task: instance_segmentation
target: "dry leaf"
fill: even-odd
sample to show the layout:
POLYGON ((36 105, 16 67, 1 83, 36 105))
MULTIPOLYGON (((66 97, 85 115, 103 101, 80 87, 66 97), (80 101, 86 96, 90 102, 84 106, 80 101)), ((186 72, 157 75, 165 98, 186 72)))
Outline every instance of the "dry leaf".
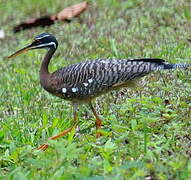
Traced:
POLYGON ((87 9, 88 5, 88 3, 86 2, 81 2, 83 3, 76 4, 67 8, 66 8, 60 12, 56 15, 56 19, 63 21, 64 20, 70 20, 70 19, 79 15, 87 9))
POLYGON ((67 8, 64 9, 57 14, 56 15, 48 16, 44 16, 39 18, 35 18, 27 20, 24 22, 14 27, 13 30, 15 33, 25 29, 29 29, 31 28, 40 26, 41 27, 49 26, 55 23, 53 22, 56 20, 64 21, 69 22, 70 22, 71 18, 75 17, 82 13, 84 11, 85 11, 88 6, 88 3, 86 2, 81 2, 83 3, 76 4, 67 8))
POLYGON ((35 18, 27 20, 24 22, 14 27, 13 30, 15 33, 25 29, 29 29, 35 27, 40 27, 38 26, 42 27, 49 26, 53 24, 54 24, 54 20, 52 20, 50 16, 43 16, 45 17, 35 18))

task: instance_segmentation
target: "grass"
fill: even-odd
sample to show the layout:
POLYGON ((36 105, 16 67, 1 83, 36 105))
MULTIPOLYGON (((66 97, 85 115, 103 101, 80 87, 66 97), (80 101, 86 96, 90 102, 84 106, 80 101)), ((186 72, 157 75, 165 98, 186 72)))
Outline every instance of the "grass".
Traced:
POLYGON ((93 180, 110 179, 191 179, 191 147, 190 143, 191 137, 190 121, 191 117, 191 76, 190 69, 185 71, 179 70, 153 73, 144 78, 140 86, 133 90, 125 89, 118 92, 112 92, 97 99, 96 106, 103 120, 104 126, 102 130, 104 135, 99 139, 95 139, 95 132, 94 119, 90 111, 85 105, 81 106, 79 112, 80 130, 78 136, 74 136, 75 132, 56 141, 49 142, 50 148, 45 152, 32 151, 33 148, 44 142, 51 136, 71 126, 72 116, 71 106, 68 102, 52 96, 46 92, 40 87, 38 73, 42 57, 45 52, 40 50, 30 52, 12 60, 3 60, 3 58, 29 43, 34 36, 42 32, 51 32, 58 38, 60 45, 50 65, 50 71, 54 71, 60 67, 89 59, 110 57, 123 58, 156 57, 175 63, 191 63, 191 46, 187 40, 191 35, 190 31, 191 23, 190 0, 160 0, 156 1, 150 0, 131 0, 125 1, 105 0, 90 1, 90 8, 78 18, 73 20, 69 25, 59 22, 50 27, 33 29, 16 34, 12 34, 12 27, 27 18, 54 13, 69 5, 74 4, 81 1, 43 0, 39 1, 35 0, 31 1, 25 0, 10 1, 0 0, 0 7, 1 17, 0 24, 7 37, 1 41, 0 70, 0 168, 0 179, 89 179, 93 180))

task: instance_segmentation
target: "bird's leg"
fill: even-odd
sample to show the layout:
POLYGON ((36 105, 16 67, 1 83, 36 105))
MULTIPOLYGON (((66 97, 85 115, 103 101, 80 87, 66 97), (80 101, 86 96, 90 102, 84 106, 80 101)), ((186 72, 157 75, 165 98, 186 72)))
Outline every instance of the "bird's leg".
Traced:
MULTIPOLYGON (((72 129, 76 127, 77 123, 77 115, 78 105, 79 104, 75 103, 73 105, 73 120, 72 124, 73 124, 71 128, 69 128, 58 134, 49 138, 49 140, 54 140, 59 138, 69 133, 72 129)), ((36 149, 39 150, 43 150, 43 151, 47 149, 48 148, 48 144, 42 144, 41 146, 36 149)))
POLYGON ((89 102, 90 109, 91 109, 96 119, 96 124, 95 122, 96 126, 96 130, 97 130, 96 134, 96 138, 99 138, 101 135, 101 133, 97 131, 101 128, 102 122, 102 121, 98 114, 97 113, 94 107, 93 107, 91 102, 89 102))

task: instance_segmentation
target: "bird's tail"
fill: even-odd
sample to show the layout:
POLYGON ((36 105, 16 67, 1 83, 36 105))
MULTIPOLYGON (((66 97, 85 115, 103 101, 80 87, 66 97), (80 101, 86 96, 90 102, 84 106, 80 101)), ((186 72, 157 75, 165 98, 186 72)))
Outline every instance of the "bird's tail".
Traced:
POLYGON ((163 69, 186 69, 190 67, 191 67, 191 64, 176 64, 164 63, 163 65, 163 69))
POLYGON ((166 60, 155 58, 146 58, 142 59, 135 59, 130 61, 134 61, 139 62, 139 61, 143 62, 150 63, 150 65, 156 64, 155 65, 152 69, 151 67, 151 71, 154 70, 169 69, 186 69, 190 67, 191 67, 191 64, 178 64, 168 63, 164 61, 166 60))

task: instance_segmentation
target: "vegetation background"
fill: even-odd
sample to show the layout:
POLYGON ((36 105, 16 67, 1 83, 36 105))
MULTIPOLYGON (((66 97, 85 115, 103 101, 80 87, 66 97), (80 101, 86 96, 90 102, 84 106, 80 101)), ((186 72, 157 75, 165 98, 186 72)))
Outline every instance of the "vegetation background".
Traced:
POLYGON ((71 23, 58 22, 50 27, 33 29, 15 34, 12 31, 13 26, 29 18, 42 16, 48 14, 54 14, 66 7, 81 2, 78 0, 0 0, 0 29, 4 30, 6 35, 4 39, 0 39, 0 151, 0 179, 87 179, 91 180, 112 179, 191 179, 191 95, 191 70, 178 70, 153 73, 144 78, 140 86, 133 90, 126 89, 116 92, 109 93, 103 100, 103 96, 97 99, 96 106, 103 120, 104 125, 102 130, 104 135, 99 139, 95 139, 95 121, 89 109, 84 105, 80 107, 79 113, 80 129, 77 136, 74 132, 54 142, 49 142, 50 148, 44 152, 32 151, 32 149, 42 143, 46 142, 47 138, 69 127, 72 120, 71 106, 68 102, 52 96, 40 87, 38 73, 44 50, 31 51, 12 60, 2 59, 31 42, 32 38, 42 32, 49 32, 56 36, 60 45, 50 65, 50 70, 53 71, 61 67, 89 59, 113 57, 118 58, 137 58, 154 57, 161 58, 173 63, 191 63, 191 45, 187 40, 191 35, 191 0, 103 0, 89 1, 89 8, 78 18, 73 19, 71 23))

